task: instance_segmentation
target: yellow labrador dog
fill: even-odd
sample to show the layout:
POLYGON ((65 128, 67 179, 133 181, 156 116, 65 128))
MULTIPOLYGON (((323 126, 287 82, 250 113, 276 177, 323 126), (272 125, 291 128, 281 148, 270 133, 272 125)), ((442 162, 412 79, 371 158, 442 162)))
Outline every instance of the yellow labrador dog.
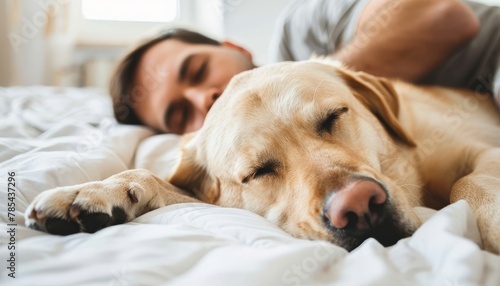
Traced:
POLYGON ((149 210, 173 203, 199 200, 213 204, 250 210, 270 220, 292 235, 300 238, 326 240, 350 250, 371 236, 387 247, 412 234, 421 223, 412 207, 423 206, 438 209, 462 198, 468 202, 476 215, 485 248, 498 254, 500 250, 500 115, 491 97, 461 90, 416 86, 348 70, 325 60, 313 60, 303 62, 274 64, 243 73, 233 79, 221 98, 212 106, 202 130, 184 137, 182 158, 168 183, 144 170, 132 170, 114 176, 104 181, 51 190, 40 194, 26 211, 27 225, 53 233, 66 234, 81 231, 93 232, 106 226, 131 220, 149 210))

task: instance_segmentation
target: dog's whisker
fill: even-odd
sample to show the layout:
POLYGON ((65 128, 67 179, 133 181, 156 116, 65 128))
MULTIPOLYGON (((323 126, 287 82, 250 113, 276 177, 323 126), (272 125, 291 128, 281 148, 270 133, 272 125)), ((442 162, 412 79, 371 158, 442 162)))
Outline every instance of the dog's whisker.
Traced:
POLYGON ((314 92, 313 95, 313 101, 316 102, 316 97, 317 91, 319 87, 324 81, 325 80, 321 80, 316 87, 314 92))

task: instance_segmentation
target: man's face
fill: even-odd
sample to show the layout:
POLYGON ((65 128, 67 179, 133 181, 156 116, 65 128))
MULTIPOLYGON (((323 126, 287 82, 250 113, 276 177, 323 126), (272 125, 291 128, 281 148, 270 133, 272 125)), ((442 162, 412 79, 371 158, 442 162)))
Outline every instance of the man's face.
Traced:
POLYGON ((208 111, 216 99, 220 96, 232 77, 237 74, 254 67, 250 54, 242 48, 229 43, 224 43, 220 46, 200 44, 192 44, 173 39, 168 39, 153 46, 144 54, 139 64, 132 93, 132 99, 135 103, 135 110, 139 118, 144 124, 161 132, 182 134, 197 130, 201 127, 208 111))

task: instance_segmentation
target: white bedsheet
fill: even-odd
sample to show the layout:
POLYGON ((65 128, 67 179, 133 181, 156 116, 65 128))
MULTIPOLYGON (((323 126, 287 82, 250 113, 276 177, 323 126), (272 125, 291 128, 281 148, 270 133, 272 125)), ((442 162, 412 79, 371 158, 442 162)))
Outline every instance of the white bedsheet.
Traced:
POLYGON ((147 128, 117 125, 112 117, 110 102, 106 95, 92 90, 33 87, 0 89, 0 216, 2 223, 0 253, 1 285, 297 285, 500 285, 500 257, 480 250, 480 239, 473 215, 465 201, 458 202, 436 213, 410 238, 404 239, 392 247, 384 248, 373 240, 369 240, 351 253, 328 243, 295 239, 260 217, 244 210, 222 208, 205 204, 179 204, 166 207, 148 213, 127 224, 110 227, 93 234, 82 233, 64 237, 50 235, 25 228, 23 213, 30 201, 41 191, 55 187, 102 179, 129 168, 139 167, 150 169, 162 177, 166 175, 175 162, 178 137, 171 135, 154 135, 147 128), (16 192, 15 232, 16 278, 9 278, 6 259, 10 257, 7 249, 9 240, 7 221, 7 186, 8 172, 15 172, 16 192))

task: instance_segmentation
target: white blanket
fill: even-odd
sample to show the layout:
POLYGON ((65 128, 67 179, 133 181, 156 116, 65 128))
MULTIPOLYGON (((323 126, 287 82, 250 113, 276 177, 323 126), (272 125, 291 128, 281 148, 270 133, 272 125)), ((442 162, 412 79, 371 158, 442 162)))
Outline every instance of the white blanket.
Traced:
POLYGON ((164 178, 176 161, 178 137, 171 135, 155 135, 147 128, 117 125, 112 117, 110 101, 106 95, 92 90, 33 87, 0 89, 0 216, 2 223, 0 253, 0 285, 302 285, 500 285, 500 257, 481 250, 479 233, 473 216, 466 202, 458 202, 434 214, 411 238, 403 239, 394 246, 385 248, 371 238, 351 253, 325 242, 301 240, 293 238, 259 216, 243 210, 217 207, 205 204, 179 204, 166 207, 148 213, 127 224, 110 227, 93 234, 82 233, 64 237, 45 234, 25 227, 23 214, 30 201, 41 191, 55 187, 105 179, 111 175, 129 168, 148 168, 164 178), (9 222, 7 189, 9 172, 15 172, 15 221, 9 222), (15 278, 8 277, 11 253, 7 247, 15 245, 15 278), (9 232, 13 228, 15 233, 14 245, 9 232))

